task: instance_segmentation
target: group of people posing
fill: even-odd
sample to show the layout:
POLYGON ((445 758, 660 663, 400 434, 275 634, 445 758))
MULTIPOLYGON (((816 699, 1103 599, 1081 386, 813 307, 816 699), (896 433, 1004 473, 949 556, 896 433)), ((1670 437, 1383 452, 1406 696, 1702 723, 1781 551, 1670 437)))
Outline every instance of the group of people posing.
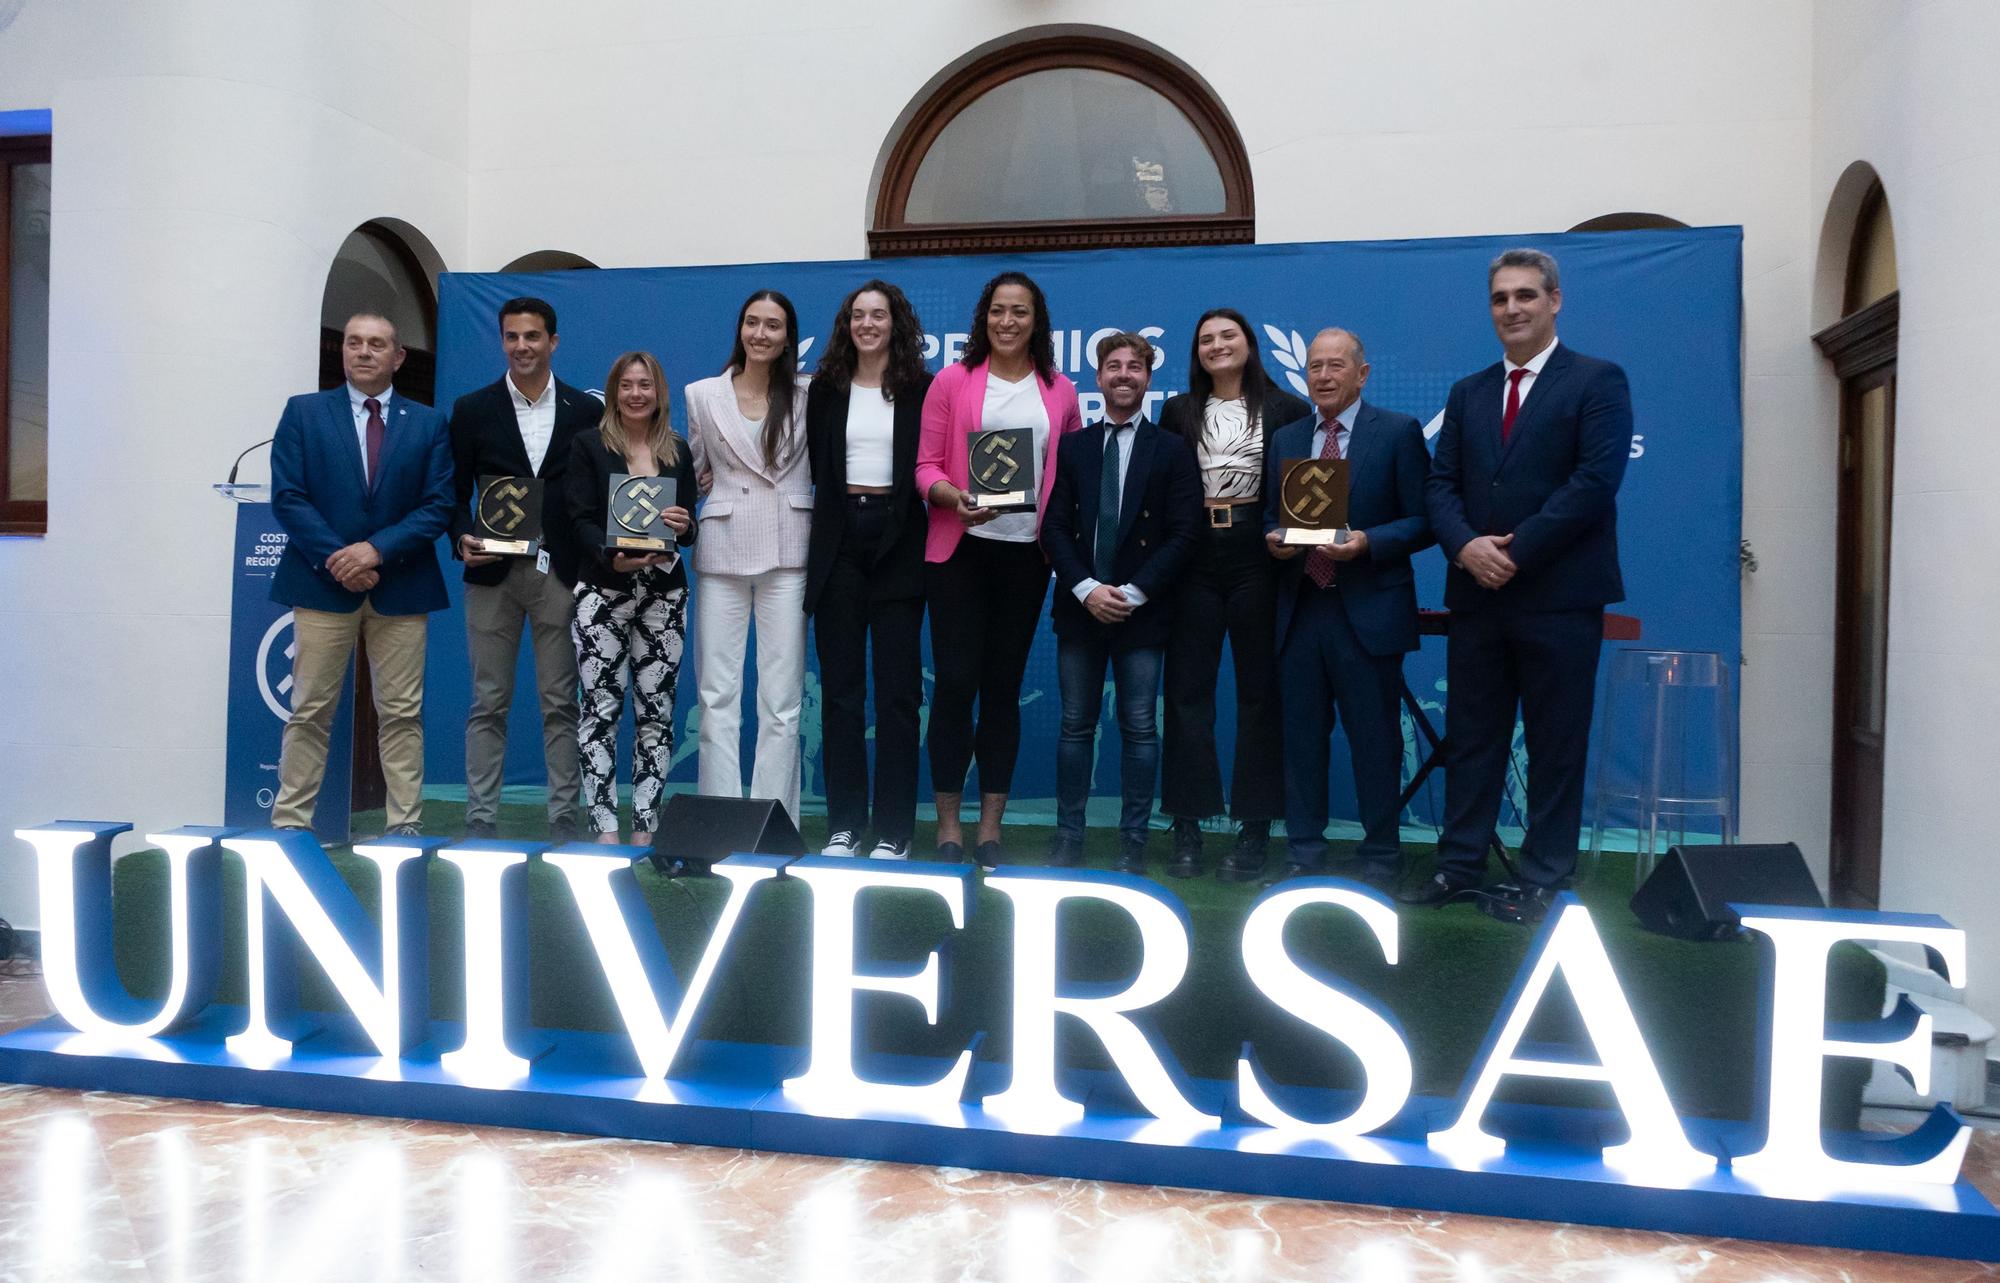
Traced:
POLYGON ((783 293, 761 289, 743 303, 724 372, 685 387, 686 434, 674 431, 662 366, 643 350, 617 357, 599 399, 552 376, 556 311, 542 299, 513 298, 498 309, 506 375, 458 400, 449 419, 392 391, 402 352, 388 319, 363 312, 343 332, 344 385, 288 403, 273 445, 274 510, 289 536, 272 595, 295 610, 294 682, 273 825, 308 828, 324 767, 331 717, 357 636, 366 638, 392 833, 419 831, 425 617, 448 603, 433 544, 444 533, 463 564, 473 699, 466 732, 467 837, 494 837, 521 634, 530 635, 544 732, 550 838, 620 840, 615 737, 629 695, 635 716, 631 841, 649 843, 659 826, 694 563, 701 793, 742 797, 742 677, 754 648, 757 724, 748 791, 798 812, 807 619, 819 658, 829 854, 907 859, 915 832, 919 749, 928 749, 937 818, 935 858, 998 866, 1019 737, 1022 675, 1053 579, 1061 711, 1052 865, 1078 865, 1107 672, 1121 744, 1120 869, 1144 872, 1155 797, 1172 822, 1167 874, 1204 873, 1203 822, 1228 812, 1237 834, 1215 877, 1266 882, 1325 869, 1330 734, 1347 734, 1363 828, 1356 875, 1398 890, 1402 657, 1419 644, 1412 555, 1436 541, 1450 558, 1446 810, 1436 874, 1401 898, 1434 906, 1474 893, 1494 917, 1536 922, 1574 869, 1603 607, 1621 598, 1614 509, 1633 427, 1623 371, 1557 343, 1560 277, 1546 253, 1514 249, 1490 265, 1488 303, 1504 358, 1452 388, 1433 458, 1416 419, 1369 404, 1364 341, 1347 328, 1322 329, 1307 350, 1308 405, 1268 378, 1243 314, 1217 307, 1195 324, 1187 384, 1151 424, 1144 414, 1158 353, 1137 333, 1107 335, 1093 353, 1105 416, 1086 427, 1075 385, 1058 370, 1044 293, 1022 272, 1001 272, 983 287, 961 359, 930 375, 917 315, 896 285, 872 279, 846 296, 811 378, 798 368, 798 316, 783 293), (1278 499, 1286 460, 1346 459, 1349 532, 1341 542, 1300 549, 1283 540, 1278 499), (480 477, 539 477, 544 485, 539 557, 488 556, 473 529, 480 477), (1033 442, 1033 508, 999 512, 978 502, 969 475, 972 436, 1000 428, 1033 442), (616 474, 660 479, 675 548, 638 556, 607 546, 606 501, 616 474), (1527 830, 1516 879, 1481 888, 1520 710, 1529 757, 1527 830), (1225 639, 1232 655, 1238 715, 1227 782, 1215 743, 1215 690, 1225 639), (929 608, 933 684, 924 734, 921 630, 929 608), (977 763, 977 819, 966 833, 964 787, 977 763), (1276 819, 1285 820, 1285 859, 1266 859, 1276 819))

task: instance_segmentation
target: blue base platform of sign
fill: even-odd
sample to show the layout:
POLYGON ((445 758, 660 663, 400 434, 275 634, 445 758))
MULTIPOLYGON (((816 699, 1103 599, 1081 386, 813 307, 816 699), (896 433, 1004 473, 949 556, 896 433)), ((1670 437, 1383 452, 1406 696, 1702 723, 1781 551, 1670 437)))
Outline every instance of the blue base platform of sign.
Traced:
MULTIPOLYGON (((1724 1168, 1682 1184, 1608 1168, 1593 1146, 1511 1145, 1504 1156, 1460 1165, 1423 1142, 1423 1133, 1442 1124, 1450 1102, 1418 1098, 1383 1134, 1349 1142, 1279 1141, 1267 1127, 1229 1123, 1206 1130, 1170 1129, 1124 1104, 1111 1076, 1080 1074, 1064 1088, 1091 1106, 1081 1121, 1038 1132, 1020 1130, 970 1103, 940 1115, 810 1112, 786 1093, 782 1082, 805 1069, 800 1048, 698 1041, 686 1050, 676 1077, 663 1083, 605 1072, 631 1059, 627 1040, 598 1033, 536 1031, 546 1048, 523 1079, 497 1087, 468 1085, 440 1066, 435 1049, 461 1043, 458 1025, 434 1023, 431 1042, 399 1061, 383 1062, 344 1016, 315 1016, 322 1029, 295 1043, 291 1056, 269 1066, 245 1064, 221 1040, 244 1023, 242 1010, 215 1006, 187 1030, 140 1045, 96 1043, 54 1018, 0 1037, 0 1081, 304 1109, 1182 1187, 1972 1259, 2000 1259, 2000 1212, 1968 1182, 1891 1191, 1785 1190, 1750 1183, 1724 1168)), ((1587 1110, 1515 1107, 1536 1116, 1523 1133, 1595 1137, 1601 1117, 1587 1110)), ((942 1075, 947 1063, 885 1055, 857 1067, 886 1081, 922 1082, 942 1075)), ((1690 1141, 1712 1153, 1744 1152, 1740 1125, 1687 1119, 1690 1141)), ((1001 1087, 1005 1065, 976 1063, 965 1099, 975 1100, 1001 1087)), ((1226 1118, 1227 1083, 1195 1082, 1190 1098, 1226 1118)))

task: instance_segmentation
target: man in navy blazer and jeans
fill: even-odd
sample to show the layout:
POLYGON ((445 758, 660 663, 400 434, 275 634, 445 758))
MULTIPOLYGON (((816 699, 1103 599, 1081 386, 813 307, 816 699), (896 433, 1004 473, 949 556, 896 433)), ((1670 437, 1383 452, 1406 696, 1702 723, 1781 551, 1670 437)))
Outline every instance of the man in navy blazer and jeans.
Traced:
POLYGON ((290 399, 276 431, 271 462, 274 513, 289 537, 271 586, 272 600, 294 608, 292 712, 284 730, 273 826, 309 829, 328 752, 329 728, 357 636, 366 637, 387 795, 387 826, 391 833, 419 833, 423 758, 422 701, 428 613, 449 604, 434 545, 449 521, 452 502, 452 463, 444 419, 431 408, 395 394, 390 382, 405 356, 391 321, 365 312, 347 319, 341 352, 346 381, 339 387, 290 399))
POLYGON ((1193 553, 1204 498, 1194 454, 1179 436, 1159 430, 1142 415, 1155 351, 1139 334, 1123 333, 1103 338, 1097 350, 1098 379, 1105 399, 1105 421, 1065 439, 1039 537, 1060 586, 1053 603, 1062 709, 1057 759, 1058 833, 1051 841, 1050 864, 1066 867, 1080 863, 1106 666, 1112 671, 1122 747, 1121 871, 1142 872, 1159 764, 1156 718, 1174 581, 1193 553))
MULTIPOLYGON (((1420 644, 1411 556, 1433 542, 1423 495, 1429 460, 1418 420, 1368 404, 1360 396, 1370 371, 1358 336, 1338 328, 1320 331, 1307 350, 1307 378, 1315 413, 1277 430, 1266 453, 1266 539, 1273 556, 1285 561, 1279 584, 1276 633, 1286 769, 1287 865, 1273 881, 1323 870, 1328 816, 1329 738, 1337 719, 1345 728, 1364 836, 1356 851, 1364 880, 1388 890, 1400 871, 1401 694, 1403 656, 1420 644), (1288 459, 1339 457, 1349 461, 1348 537, 1341 543, 1307 550, 1283 544, 1279 521, 1283 461, 1288 459)), ((1224 861, 1219 880, 1247 881, 1261 870, 1224 861)))
POLYGON ((1562 300, 1556 262, 1538 250, 1509 250, 1489 267, 1489 306, 1505 359, 1455 384, 1449 395, 1427 490, 1432 522, 1449 560, 1445 600, 1449 610, 1446 813, 1435 878, 1408 900, 1439 905, 1480 884, 1512 748, 1516 705, 1520 710, 1528 752, 1527 832, 1520 851, 1520 881, 1498 884, 1480 903, 1485 913, 1505 921, 1537 923, 1576 868, 1586 759, 1605 606, 1624 597, 1617 552, 1615 499, 1629 455, 1634 420, 1626 376, 1618 366, 1559 345, 1554 328, 1562 300))

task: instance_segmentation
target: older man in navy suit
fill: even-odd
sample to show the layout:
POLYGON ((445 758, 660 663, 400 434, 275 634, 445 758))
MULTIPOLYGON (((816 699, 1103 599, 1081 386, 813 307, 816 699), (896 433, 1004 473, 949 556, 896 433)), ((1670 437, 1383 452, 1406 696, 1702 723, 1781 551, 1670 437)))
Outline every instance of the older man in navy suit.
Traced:
POLYGON ((1121 740, 1121 872, 1142 872, 1160 758, 1156 719, 1174 582, 1194 552, 1203 491, 1193 453, 1181 438, 1151 425, 1143 414, 1155 349, 1136 333, 1108 335, 1097 346, 1098 379, 1105 398, 1105 420, 1065 440, 1039 537, 1059 585, 1053 606, 1062 712, 1057 758, 1058 831, 1051 844, 1050 864, 1066 867, 1080 863, 1095 745, 1107 666, 1112 674, 1121 740))
POLYGON ((289 400, 276 431, 271 462, 274 512, 289 538, 273 580, 271 599, 294 608, 292 711, 284 732, 273 826, 309 829, 325 767, 331 721, 357 637, 365 637, 378 721, 390 833, 418 834, 423 761, 422 707, 427 614, 449 604, 434 545, 449 523, 453 499, 452 462, 445 421, 435 410, 396 394, 390 384, 405 355, 392 323, 378 314, 361 313, 347 319, 342 338, 343 385, 289 400))
MULTIPOLYGON (((1276 631, 1286 770, 1287 865, 1273 880, 1320 872, 1325 861, 1330 737, 1336 720, 1345 727, 1364 836, 1356 851, 1364 880, 1391 889, 1400 870, 1401 689, 1403 655, 1419 646, 1416 598, 1410 557, 1433 542, 1423 496, 1429 461, 1418 420, 1368 404, 1360 398, 1369 370, 1361 340, 1348 330, 1321 330, 1308 348, 1307 377, 1315 412, 1274 432, 1267 455, 1265 536, 1273 556, 1285 561, 1279 584, 1276 631), (1342 543, 1305 550, 1283 544, 1279 521, 1283 462, 1300 458, 1345 458, 1349 466, 1348 534, 1342 543)), ((1225 861, 1217 876, 1223 880, 1249 880, 1261 871, 1225 861)))
POLYGON ((1489 308, 1505 359, 1455 384, 1449 395, 1427 490, 1432 523, 1449 560, 1445 601, 1452 613, 1448 652, 1446 812, 1435 877, 1410 902, 1439 905, 1480 884, 1511 752, 1518 704, 1528 753, 1527 831, 1520 853, 1520 881, 1498 883, 1481 902, 1482 910, 1505 921, 1538 923, 1576 864, 1586 759, 1605 606, 1623 598, 1616 537, 1616 496, 1629 455, 1634 419, 1626 376, 1620 367, 1559 345, 1555 325, 1562 301, 1557 263, 1539 250, 1503 252, 1489 267, 1489 308))

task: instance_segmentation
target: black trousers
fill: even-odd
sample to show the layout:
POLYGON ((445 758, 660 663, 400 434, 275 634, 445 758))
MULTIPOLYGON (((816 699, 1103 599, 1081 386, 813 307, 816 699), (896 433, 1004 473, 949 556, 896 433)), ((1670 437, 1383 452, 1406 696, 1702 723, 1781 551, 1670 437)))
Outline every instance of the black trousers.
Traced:
POLYGON ((1268 553, 1260 523, 1252 521, 1223 528, 1202 527, 1195 555, 1177 587, 1172 630, 1166 647, 1165 708, 1161 809, 1172 817, 1202 819, 1222 813, 1225 806, 1215 735, 1217 680, 1225 635, 1231 650, 1236 689, 1236 725, 1228 811, 1238 821, 1270 821, 1284 814, 1284 767, 1274 645, 1278 564, 1268 553))
POLYGON ((880 546, 890 519, 886 496, 849 495, 844 529, 812 622, 821 683, 822 747, 829 833, 845 830, 861 835, 868 830, 871 812, 866 706, 871 657, 875 724, 873 816, 876 839, 907 843, 914 832, 922 694, 921 651, 922 597, 875 600, 870 591, 872 552, 880 546))
POLYGON ((926 564, 926 589, 930 616, 934 678, 928 732, 928 747, 934 792, 963 793, 968 766, 977 758, 980 792, 1009 794, 1020 740, 1019 691, 1052 574, 1038 545, 986 539, 967 534, 947 562, 926 564))
POLYGON ((1488 840, 1495 826, 1513 748, 1516 710, 1519 706, 1527 754, 1527 830, 1518 861, 1523 878, 1536 886, 1552 887, 1575 874, 1588 746, 1603 628, 1602 609, 1536 612, 1500 608, 1452 612, 1447 656, 1446 763, 1445 823, 1438 849, 1438 871, 1468 885, 1483 880, 1488 840))

